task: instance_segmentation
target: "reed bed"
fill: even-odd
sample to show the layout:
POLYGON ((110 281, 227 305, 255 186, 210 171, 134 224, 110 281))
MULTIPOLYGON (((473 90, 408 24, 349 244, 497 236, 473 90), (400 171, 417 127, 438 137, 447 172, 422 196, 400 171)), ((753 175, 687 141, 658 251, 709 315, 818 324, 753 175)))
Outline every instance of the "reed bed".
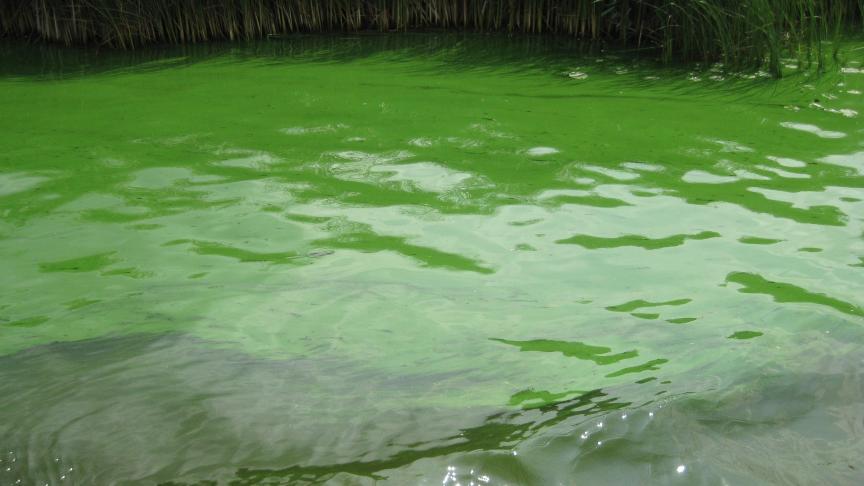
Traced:
POLYGON ((780 58, 789 54, 810 62, 823 59, 823 41, 835 38, 843 31, 862 30, 863 0, 447 0, 3 0, 0 4, 0 36, 57 42, 69 45, 95 45, 126 49, 157 43, 183 44, 219 40, 247 40, 298 32, 445 30, 563 35, 653 51, 663 60, 689 60, 722 61, 733 67, 768 66, 773 73, 780 74, 780 58))

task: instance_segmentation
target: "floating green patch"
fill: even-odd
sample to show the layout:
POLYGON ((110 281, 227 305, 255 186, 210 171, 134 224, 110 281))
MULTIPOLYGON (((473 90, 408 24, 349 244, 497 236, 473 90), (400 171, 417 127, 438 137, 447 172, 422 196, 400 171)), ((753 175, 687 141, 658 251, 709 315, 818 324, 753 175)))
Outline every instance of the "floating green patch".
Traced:
POLYGON ((36 327, 46 322, 50 319, 45 316, 36 316, 5 323, 4 326, 25 328, 36 327))
POLYGON ((114 269, 102 272, 101 275, 106 276, 122 276, 135 279, 141 279, 151 277, 154 275, 153 272, 144 271, 133 267, 129 267, 123 268, 114 269))
POLYGON ((275 264, 300 264, 297 260, 299 256, 296 252, 291 251, 281 252, 257 252, 243 249, 215 242, 195 240, 180 239, 167 242, 162 246, 171 246, 190 243, 192 246, 192 251, 200 255, 219 256, 236 259, 240 262, 265 262, 275 264))
POLYGON ((73 310, 81 308, 100 302, 100 300, 92 299, 81 298, 77 299, 62 304, 67 307, 67 309, 73 310))
POLYGON ((321 224, 329 222, 331 218, 318 216, 313 216, 293 213, 289 213, 284 215, 285 219, 292 221, 303 223, 317 224, 321 224))
POLYGON ((664 306, 679 306, 684 305, 692 301, 692 299, 686 298, 681 298, 667 301, 655 302, 648 301, 641 299, 629 301, 625 303, 613 306, 606 307, 607 310, 618 312, 631 312, 642 308, 646 308, 664 306))
POLYGON ((645 371, 654 370, 658 370, 660 365, 667 363, 669 359, 656 359, 647 362, 641 365, 632 367, 625 368, 609 374, 605 375, 607 377, 616 377, 621 376, 627 374, 635 373, 639 373, 645 371))
POLYGON ((550 198, 544 201, 544 203, 558 206, 566 204, 570 204, 597 207, 606 208, 612 208, 626 206, 631 206, 631 204, 623 200, 595 195, 581 196, 575 196, 565 195, 550 198))
POLYGON ((544 220, 540 219, 530 219, 532 220, 517 221, 509 222, 508 224, 512 226, 518 226, 516 227, 526 226, 538 223, 544 220))
POLYGON ((746 272, 734 272, 727 275, 726 282, 733 282, 744 286, 737 291, 744 293, 762 294, 771 296, 776 303, 810 303, 829 307, 846 314, 860 317, 864 317, 864 309, 854 304, 847 302, 819 293, 812 292, 792 284, 768 280, 760 275, 746 272))
POLYGON ((638 352, 633 350, 612 355, 607 355, 612 351, 611 348, 600 346, 594 346, 579 342, 575 342, 547 340, 514 341, 495 338, 491 338, 491 340, 514 346, 519 347, 521 352, 549 352, 560 353, 568 357, 573 357, 579 359, 592 361, 600 365, 607 365, 638 356, 638 352))
POLYGON ((518 392, 511 396, 508 404, 512 406, 522 405, 523 409, 530 409, 537 408, 553 404, 575 395, 583 395, 586 391, 567 391, 558 393, 554 393, 543 390, 536 391, 532 389, 529 389, 518 392), (524 402, 532 402, 527 404, 524 402))
POLYGON ((107 223, 134 223, 146 219, 153 218, 167 213, 154 211, 140 212, 125 212, 103 209, 93 209, 95 210, 82 211, 80 216, 89 221, 107 223))
POLYGON ((741 340, 752 339, 763 335, 763 332, 753 331, 738 331, 727 337, 730 339, 737 339, 741 340))
POLYGON ((746 236, 738 239, 738 241, 745 244, 762 245, 770 245, 782 242, 785 240, 777 239, 764 238, 758 237, 746 236))
POLYGON ((69 272, 73 273, 97 271, 102 269, 116 262, 115 252, 112 251, 59 261, 43 263, 39 265, 40 270, 47 273, 60 272, 69 272))
POLYGON ((559 393, 553 393, 546 391, 536 391, 529 389, 518 392, 512 396, 509 402, 512 405, 522 404, 522 408, 527 410, 552 406, 557 406, 561 410, 565 410, 566 415, 574 414, 583 415, 587 412, 605 412, 619 409, 629 406, 632 402, 623 402, 606 394, 601 388, 585 392, 579 391, 567 391, 559 393), (534 403, 525 404, 526 401, 534 401, 534 403))
POLYGON ((799 252, 803 252, 814 253, 822 252, 823 250, 822 248, 814 247, 803 247, 798 249, 799 252))
POLYGON ((433 248, 406 243, 406 238, 380 235, 369 232, 355 232, 331 238, 317 240, 312 243, 316 246, 347 249, 373 253, 384 251, 392 251, 421 262, 425 267, 474 272, 484 274, 493 274, 494 270, 483 265, 478 261, 462 255, 446 252, 433 248))
POLYGON ((656 197, 660 195, 660 194, 654 192, 639 190, 631 190, 631 194, 638 197, 646 197, 644 198, 652 197, 656 197))
POLYGON ((680 317, 682 318, 677 318, 667 319, 667 322, 675 324, 686 324, 694 321, 698 319, 694 317, 680 317))
POLYGON ((640 235, 626 235, 612 238, 602 237, 580 234, 569 238, 555 241, 556 243, 563 244, 575 244, 588 249, 607 249, 623 247, 638 247, 648 250, 652 250, 673 247, 682 245, 688 240, 703 240, 720 237, 720 234, 712 231, 704 231, 696 234, 680 234, 667 237, 654 239, 640 235))

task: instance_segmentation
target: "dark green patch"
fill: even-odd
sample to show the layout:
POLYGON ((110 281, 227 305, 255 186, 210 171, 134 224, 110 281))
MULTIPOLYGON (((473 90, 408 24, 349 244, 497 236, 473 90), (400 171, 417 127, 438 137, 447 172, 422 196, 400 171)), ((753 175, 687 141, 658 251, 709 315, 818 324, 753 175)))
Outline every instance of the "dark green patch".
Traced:
POLYGON ((434 248, 407 243, 406 238, 380 235, 370 232, 362 231, 342 235, 331 238, 317 240, 311 243, 319 247, 348 249, 372 253, 384 251, 392 251, 421 262, 425 267, 474 272, 484 274, 493 274, 494 270, 485 266, 481 262, 462 255, 442 251, 434 248))
POLYGON ((632 206, 631 204, 623 200, 594 195, 578 196, 564 195, 550 198, 543 201, 546 205, 560 206, 566 204, 570 204, 596 207, 607 208, 612 208, 626 206, 632 206))
POLYGON ((42 263, 39 265, 40 271, 48 273, 59 272, 70 272, 74 273, 83 272, 88 272, 100 270, 116 262, 115 252, 110 252, 100 253, 81 257, 58 261, 42 263))
POLYGON ((141 279, 151 277, 154 275, 152 272, 145 271, 132 267, 128 267, 126 268, 122 268, 114 269, 102 272, 101 275, 106 276, 122 276, 131 278, 136 279, 141 279))
POLYGON ((575 244, 588 249, 607 249, 623 247, 638 247, 648 250, 652 250, 673 247, 682 245, 688 240, 703 240, 722 236, 720 234, 712 231, 705 231, 694 234, 680 234, 662 238, 654 239, 639 235, 626 235, 618 237, 599 237, 581 234, 569 238, 555 241, 556 243, 563 244, 575 244))
POLYGON ((639 373, 645 371, 654 370, 658 370, 660 365, 668 362, 668 359, 656 359, 647 362, 641 365, 632 367, 625 368, 609 374, 605 375, 607 377, 616 377, 621 376, 627 374, 635 373, 639 373))
POLYGON ((655 302, 648 301, 641 299, 629 301, 625 303, 613 306, 606 307, 607 310, 618 312, 631 312, 642 308, 646 308, 662 306, 679 306, 684 305, 692 301, 692 299, 686 298, 681 298, 667 301, 655 302))
POLYGON ((777 239, 764 238, 758 237, 746 236, 738 239, 738 241, 745 244, 764 245, 770 245, 778 243, 785 240, 777 239))
POLYGON ((5 326, 14 327, 26 328, 35 327, 40 325, 49 320, 49 318, 45 316, 36 316, 27 318, 14 321, 8 322, 4 324, 5 326))
POLYGON ((196 240, 181 239, 167 242, 162 246, 171 246, 183 244, 191 244, 193 252, 200 255, 214 256, 218 256, 236 259, 240 262, 265 262, 275 264, 298 264, 298 254, 292 251, 280 252, 257 252, 234 247, 216 242, 196 240))
POLYGON ((331 218, 327 217, 305 215, 293 213, 289 213, 284 215, 285 219, 293 221, 302 223, 321 224, 329 222, 331 218))
POLYGON ((768 280, 760 275, 746 272, 734 272, 727 275, 726 282, 733 282, 744 286, 737 291, 744 293, 762 294, 771 296, 776 303, 810 303, 829 307, 846 314, 860 317, 864 317, 864 309, 854 304, 847 302, 819 293, 812 292, 792 284, 768 280))
POLYGON ((638 197, 655 197, 659 195, 661 195, 660 194, 648 191, 636 190, 631 190, 631 194, 638 197))
POLYGON ((667 322, 675 324, 686 324, 694 321, 698 319, 694 317, 680 317, 682 318, 677 318, 667 319, 667 322))
POLYGON ((547 340, 514 341, 495 338, 491 338, 491 340, 514 346, 519 347, 521 352, 551 352, 560 353, 568 357, 573 357, 579 359, 592 361, 600 365, 607 365, 638 356, 638 352, 633 350, 612 355, 607 355, 612 351, 611 348, 600 346, 594 346, 579 342, 575 342, 547 340))
POLYGON ((67 307, 67 309, 73 310, 81 308, 100 302, 100 300, 92 299, 81 298, 77 299, 62 304, 67 307))
POLYGON ((544 221, 541 219, 530 219, 532 220, 517 221, 509 222, 508 224, 512 226, 526 226, 538 223, 539 222, 544 221))
POLYGON ((738 339, 742 340, 751 339, 764 335, 762 334, 764 333, 756 331, 739 331, 727 336, 730 339, 738 339))
POLYGON ((531 409, 545 406, 559 402, 568 397, 575 395, 580 395, 586 393, 585 391, 567 391, 558 393, 554 393, 543 390, 536 391, 532 389, 526 389, 512 395, 508 403, 512 406, 522 405, 523 409, 531 409), (533 402, 527 404, 524 402, 533 402))

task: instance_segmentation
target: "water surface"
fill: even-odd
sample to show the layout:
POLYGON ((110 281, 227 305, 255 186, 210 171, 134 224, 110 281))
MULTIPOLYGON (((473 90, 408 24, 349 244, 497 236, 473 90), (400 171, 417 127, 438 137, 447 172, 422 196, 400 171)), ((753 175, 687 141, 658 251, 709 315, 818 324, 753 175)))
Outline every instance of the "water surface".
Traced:
POLYGON ((548 41, 472 37, 366 36, 355 38, 291 38, 250 45, 220 45, 126 54, 4 45, 0 90, 0 484, 850 484, 864 482, 864 129, 864 78, 860 42, 844 48, 844 68, 821 76, 798 71, 790 60, 787 78, 778 82, 713 66, 660 69, 624 53, 582 52, 548 41))

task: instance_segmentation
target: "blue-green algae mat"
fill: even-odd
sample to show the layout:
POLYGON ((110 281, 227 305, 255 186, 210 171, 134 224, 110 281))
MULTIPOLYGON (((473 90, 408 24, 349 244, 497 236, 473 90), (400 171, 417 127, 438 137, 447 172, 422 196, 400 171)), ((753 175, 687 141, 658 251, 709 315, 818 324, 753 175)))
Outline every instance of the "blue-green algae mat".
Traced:
POLYGON ((438 484, 451 485, 666 484, 861 484, 864 480, 864 142, 864 43, 844 43, 838 65, 821 75, 788 61, 784 80, 708 66, 659 68, 625 53, 584 52, 554 40, 396 35, 274 39, 268 42, 122 53, 6 45, 0 53, 0 484, 438 484))

